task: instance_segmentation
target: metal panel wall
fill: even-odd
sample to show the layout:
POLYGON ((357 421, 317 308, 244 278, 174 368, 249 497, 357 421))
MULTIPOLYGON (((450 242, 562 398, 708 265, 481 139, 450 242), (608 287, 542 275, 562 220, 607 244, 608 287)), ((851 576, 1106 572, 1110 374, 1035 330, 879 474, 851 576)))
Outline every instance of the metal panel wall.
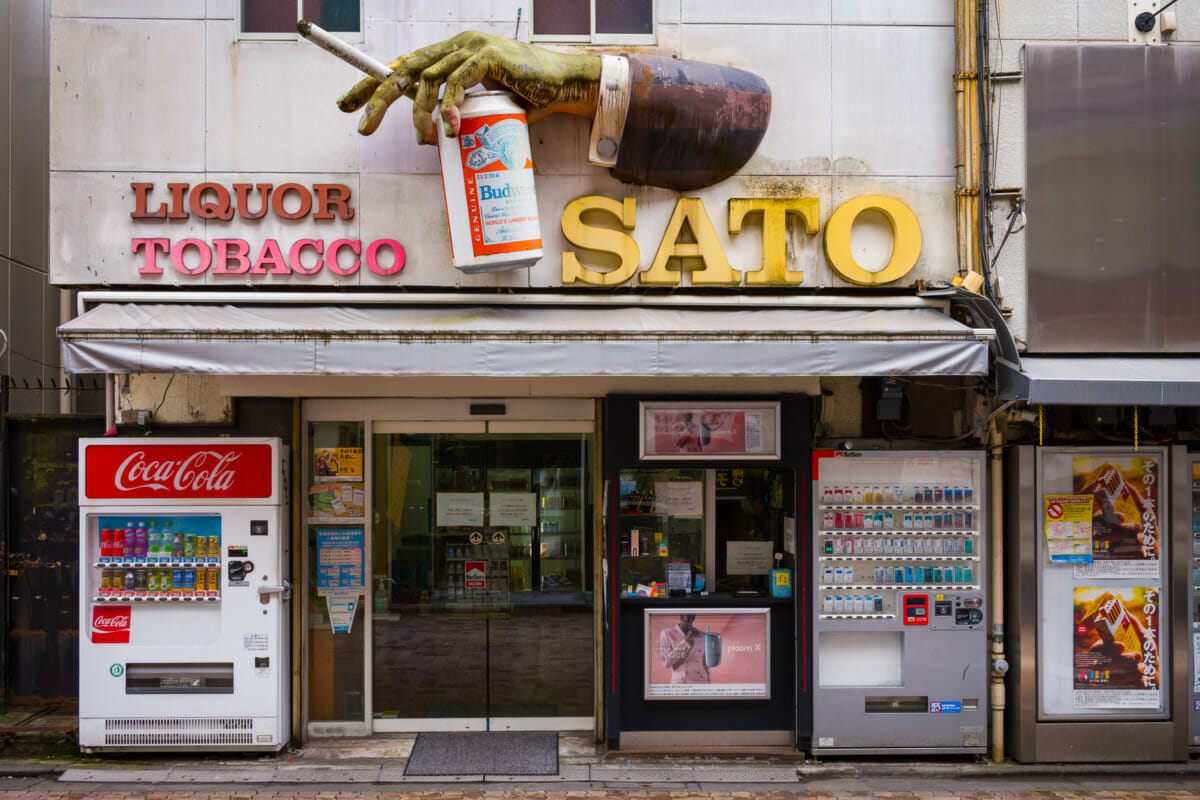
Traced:
POLYGON ((10 412, 35 413, 59 410, 59 393, 25 390, 25 386, 47 385, 58 377, 58 347, 53 328, 58 322, 58 291, 50 292, 47 281, 48 173, 48 91, 47 66, 49 3, 12 3, 0 8, 0 41, 5 47, 4 65, 0 70, 0 86, 5 99, 0 110, 0 168, 0 328, 8 335, 8 349, 0 357, 0 372, 10 376, 16 389, 10 396, 10 412))
POLYGON ((1149 48, 1118 45, 1028 45, 1026 53, 1029 350, 1036 352, 1187 352, 1200 348, 1200 318, 1188 314, 1188 301, 1200 292, 1200 267, 1194 255, 1200 247, 1200 229, 1186 217, 1200 200, 1200 148, 1200 47, 1149 48))

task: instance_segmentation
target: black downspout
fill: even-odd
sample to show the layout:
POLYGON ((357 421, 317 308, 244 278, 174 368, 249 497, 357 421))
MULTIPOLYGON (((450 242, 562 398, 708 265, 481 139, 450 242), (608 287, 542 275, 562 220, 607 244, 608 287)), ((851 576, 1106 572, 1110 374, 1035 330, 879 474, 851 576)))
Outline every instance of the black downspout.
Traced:
POLYGON ((981 158, 978 224, 978 245, 981 271, 984 277, 984 294, 998 306, 988 251, 988 243, 990 239, 990 145, 989 90, 987 54, 988 24, 988 0, 979 0, 977 12, 976 60, 978 88, 977 95, 981 158))

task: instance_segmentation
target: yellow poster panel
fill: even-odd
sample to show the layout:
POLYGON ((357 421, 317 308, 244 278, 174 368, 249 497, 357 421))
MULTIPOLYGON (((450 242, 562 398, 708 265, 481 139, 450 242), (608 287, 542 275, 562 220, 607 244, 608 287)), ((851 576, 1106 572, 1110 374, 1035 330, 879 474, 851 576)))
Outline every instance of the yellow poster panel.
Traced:
POLYGON ((1044 521, 1048 555, 1051 563, 1091 563, 1093 559, 1092 529, 1093 497, 1089 495, 1045 495, 1044 500, 1044 521))

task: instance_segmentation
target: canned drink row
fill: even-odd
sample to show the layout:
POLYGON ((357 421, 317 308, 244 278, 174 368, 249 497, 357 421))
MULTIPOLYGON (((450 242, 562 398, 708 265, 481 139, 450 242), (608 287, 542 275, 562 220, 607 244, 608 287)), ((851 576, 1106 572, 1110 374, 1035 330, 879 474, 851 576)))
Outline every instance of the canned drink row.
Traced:
POLYGON ((827 505, 970 505, 974 503, 973 488, 969 486, 935 485, 923 485, 905 486, 897 484, 888 485, 845 485, 824 487, 822 491, 822 502, 827 505))
POLYGON ((822 538, 822 550, 824 555, 835 556, 893 557, 912 556, 974 556, 975 545, 973 537, 960 537, 951 539, 939 538, 835 537, 822 538))
POLYGON ((843 529, 880 530, 968 530, 974 528, 975 518, 973 511, 951 511, 924 513, 900 512, 824 511, 822 517, 822 526, 824 530, 843 529))
POLYGON ((219 561, 220 545, 220 536, 181 532, 160 531, 138 527, 122 529, 101 529, 100 534, 100 562, 138 561, 142 562, 199 561, 214 563, 219 561))
POLYGON ((220 569, 216 567, 186 568, 139 568, 105 569, 101 572, 100 594, 104 596, 115 595, 126 595, 131 593, 184 594, 203 592, 220 592, 220 569))

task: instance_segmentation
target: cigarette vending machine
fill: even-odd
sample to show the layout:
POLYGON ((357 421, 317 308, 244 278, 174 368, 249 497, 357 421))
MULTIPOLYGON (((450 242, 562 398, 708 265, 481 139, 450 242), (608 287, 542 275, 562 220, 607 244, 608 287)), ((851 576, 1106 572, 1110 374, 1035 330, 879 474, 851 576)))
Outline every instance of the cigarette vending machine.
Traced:
POLYGON ((1188 674, 1190 686, 1189 709, 1189 751, 1194 754, 1200 751, 1200 455, 1188 454, 1186 475, 1178 482, 1187 481, 1186 495, 1189 501, 1190 540, 1186 558, 1188 563, 1190 637, 1188 641, 1188 674))
POLYGON ((138 439, 106 438, 80 441, 80 618, 86 631, 80 642, 79 741, 83 750, 279 750, 290 737, 287 550, 286 453, 279 439, 138 439))
POLYGON ((813 754, 903 753, 981 753, 986 751, 988 663, 983 477, 985 456, 980 452, 814 452, 813 586, 816 683, 813 694, 813 754))

